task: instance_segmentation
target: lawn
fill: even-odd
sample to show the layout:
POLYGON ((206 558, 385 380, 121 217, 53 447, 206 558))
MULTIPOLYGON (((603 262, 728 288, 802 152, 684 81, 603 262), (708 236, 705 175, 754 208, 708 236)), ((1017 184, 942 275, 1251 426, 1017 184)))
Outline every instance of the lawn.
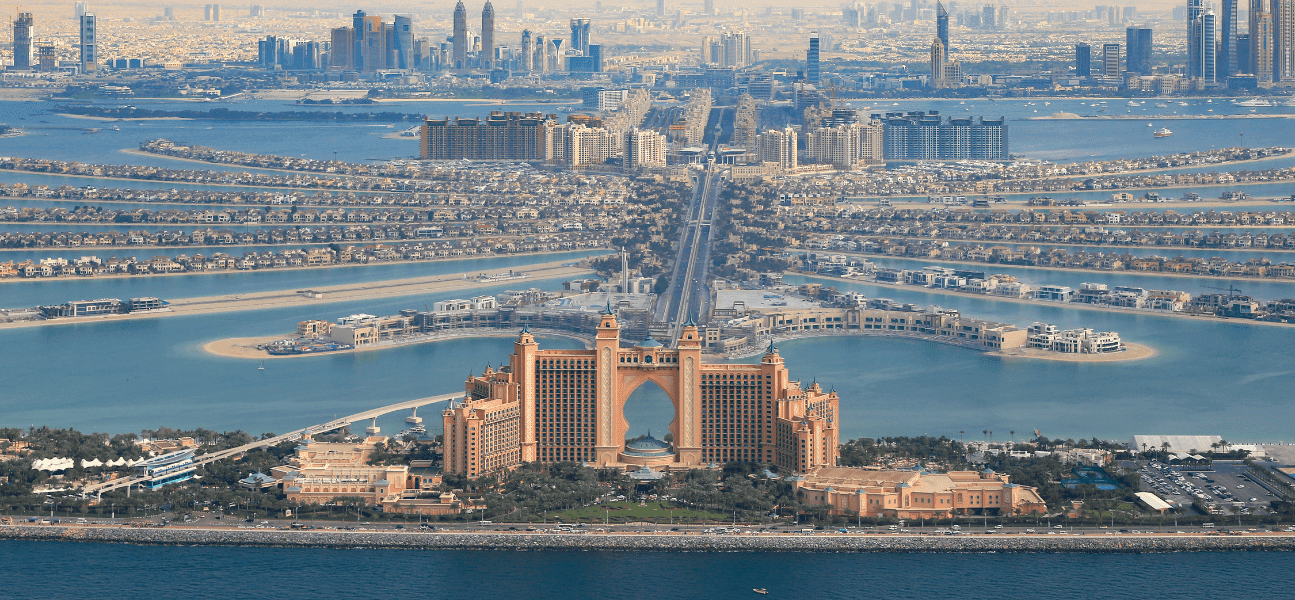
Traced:
POLYGON ((724 522, 732 520, 732 514, 698 510, 684 507, 675 507, 675 503, 659 501, 648 501, 644 507, 635 502, 621 501, 623 502, 609 502, 597 505, 548 514, 550 520, 569 522, 603 522, 608 519, 611 523, 646 521, 661 523, 670 523, 672 518, 674 523, 698 523, 704 520, 724 522))

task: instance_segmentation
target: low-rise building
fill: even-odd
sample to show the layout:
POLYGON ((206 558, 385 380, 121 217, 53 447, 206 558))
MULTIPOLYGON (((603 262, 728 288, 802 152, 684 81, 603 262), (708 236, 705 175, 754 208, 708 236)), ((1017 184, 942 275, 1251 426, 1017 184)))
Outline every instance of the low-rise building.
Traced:
POLYGON ((904 519, 927 519, 950 518, 956 515, 997 515, 1006 516, 1046 513, 1046 506, 1036 488, 1010 483, 1009 476, 987 469, 979 473, 972 471, 954 471, 946 473, 930 473, 923 471, 903 471, 840 467, 823 467, 790 479, 809 504, 830 504, 832 514, 866 517, 886 517, 904 519))

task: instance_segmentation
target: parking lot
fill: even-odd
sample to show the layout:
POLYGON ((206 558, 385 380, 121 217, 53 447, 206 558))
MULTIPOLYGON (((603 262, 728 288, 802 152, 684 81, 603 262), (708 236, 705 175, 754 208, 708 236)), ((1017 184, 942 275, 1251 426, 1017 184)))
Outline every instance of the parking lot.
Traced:
POLYGON ((1169 466, 1158 461, 1152 461, 1139 469, 1141 484, 1140 491, 1152 492, 1171 503, 1177 503, 1185 507, 1191 505, 1197 498, 1207 505, 1213 505, 1212 515, 1258 514, 1266 514, 1270 502, 1276 498, 1261 485, 1244 476, 1249 468, 1241 461, 1215 461, 1211 470, 1188 467, 1169 466))

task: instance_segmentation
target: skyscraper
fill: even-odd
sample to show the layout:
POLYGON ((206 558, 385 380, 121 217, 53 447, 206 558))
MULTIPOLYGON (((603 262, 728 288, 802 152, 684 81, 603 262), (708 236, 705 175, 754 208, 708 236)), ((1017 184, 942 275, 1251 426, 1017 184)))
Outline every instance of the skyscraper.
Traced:
POLYGON ((714 0, 703 0, 703 15, 715 15, 714 0))
POLYGON ((529 72, 535 69, 535 47, 532 32, 528 29, 524 29, 521 36, 521 47, 519 61, 519 69, 524 72, 529 72))
POLYGON ((589 51, 591 24, 589 18, 573 18, 570 22, 570 26, 571 36, 568 48, 577 52, 582 56, 588 56, 589 51))
POLYGON ((988 4, 983 7, 981 21, 982 27, 986 29, 992 29, 996 28, 996 15, 997 11, 995 7, 988 4))
POLYGON ((949 17, 947 11, 941 2, 937 1, 936 14, 936 20, 937 36, 940 40, 947 55, 949 48, 949 34, 948 23, 949 17))
POLYGON ((363 71, 365 63, 364 57, 365 47, 365 24, 366 14, 361 10, 357 10, 353 16, 353 34, 352 38, 353 48, 350 55, 351 61, 350 67, 357 71, 363 71))
POLYGON ((1127 65, 1127 71, 1149 76, 1152 71, 1152 29, 1131 27, 1126 29, 1127 65))
POLYGON ((534 70, 538 72, 546 72, 549 70, 548 63, 548 50, 549 40, 544 36, 536 36, 535 41, 535 48, 533 58, 533 62, 534 70))
POLYGON ((411 69, 415 67, 413 60, 413 40, 411 18, 406 15, 394 15, 393 37, 392 43, 395 51, 395 64, 388 66, 400 69, 411 69))
POLYGON ((487 0, 482 11, 481 50, 480 55, 480 65, 482 70, 489 71, 494 68, 494 10, 491 2, 487 0))
POLYGON ((1121 74, 1121 45, 1117 43, 1109 43, 1103 45, 1103 76, 1110 78, 1119 78, 1121 74))
POLYGON ((807 53, 806 68, 806 80, 816 84, 819 82, 820 70, 819 59, 820 61, 820 39, 817 31, 810 33, 809 46, 807 53))
POLYGON ((1202 0, 1188 0, 1187 9, 1188 38, 1187 49, 1187 62, 1186 75, 1190 78, 1197 78, 1201 77, 1200 66, 1202 62, 1202 50, 1200 43, 1202 36, 1201 30, 1202 0))
POLYGON ((1218 50, 1218 68, 1220 79, 1225 79, 1229 76, 1237 74, 1239 66, 1237 60, 1236 46, 1238 10, 1238 0, 1222 0, 1222 12, 1220 20, 1220 26, 1218 50))
POLYGON ((80 64, 82 73, 89 73, 95 71, 97 67, 97 41, 96 18, 93 13, 87 13, 80 18, 80 64))
POLYGON ((944 67, 946 56, 946 49, 938 36, 932 40, 930 51, 930 66, 931 72, 930 87, 936 89, 944 87, 942 84, 944 77, 944 67))
POLYGON ((656 7, 656 14, 660 17, 664 17, 666 13, 666 5, 665 0, 657 0, 656 7))
POLYGON ((1250 41, 1251 45, 1250 56, 1253 72, 1259 84, 1266 86, 1273 82, 1274 34, 1274 26, 1272 14, 1267 10, 1268 6, 1264 0, 1255 0, 1251 7, 1250 20, 1251 32, 1250 41))
POLYGON ((457 69, 464 69, 466 65, 467 49, 468 41, 467 37, 466 10, 462 0, 459 0, 454 10, 453 17, 453 45, 452 68, 457 69))
POLYGON ((1273 46, 1274 54, 1273 65, 1274 71, 1273 82, 1290 82, 1295 81, 1295 0, 1269 0, 1273 26, 1273 46))
POLYGON ((1075 45, 1075 63, 1076 75, 1082 77, 1087 77, 1091 75, 1091 45, 1082 42, 1075 45))
POLYGON ((34 21, 32 12, 19 13, 14 23, 13 43, 14 69, 31 69, 33 56, 32 45, 32 38, 34 21))
POLYGON ((1217 62, 1216 58, 1217 46, 1217 29, 1216 16, 1211 7, 1207 7, 1199 19, 1200 23, 1198 30, 1200 37, 1198 43, 1200 50, 1200 62, 1198 68, 1198 77, 1208 84, 1213 84, 1218 82, 1216 66, 1217 62))

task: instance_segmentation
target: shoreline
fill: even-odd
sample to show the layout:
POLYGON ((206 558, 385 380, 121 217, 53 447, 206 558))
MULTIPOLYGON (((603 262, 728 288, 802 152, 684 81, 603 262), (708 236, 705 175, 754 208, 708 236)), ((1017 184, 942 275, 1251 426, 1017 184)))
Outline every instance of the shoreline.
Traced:
POLYGON ((1096 354, 1075 354, 1052 352, 1027 347, 989 351, 987 355, 1003 358, 1018 358, 1044 360, 1062 362, 1093 363, 1121 362, 1142 360, 1152 358, 1158 355, 1159 351, 1151 347, 1142 344, 1123 342, 1125 349, 1119 352, 1096 354))
MULTIPOLYGON (((326 352, 299 354, 273 355, 256 346, 280 340, 295 338, 296 334, 221 339, 203 344, 201 348, 206 353, 220 357, 240 359, 270 360, 353 354, 451 340, 481 337, 514 338, 518 335, 514 332, 496 329, 466 329, 457 331, 471 332, 458 335, 432 335, 404 341, 384 341, 356 348, 326 352)), ((572 333, 538 328, 530 331, 538 337, 561 337, 582 342, 589 348, 592 338, 578 336, 572 333)))
MULTIPOLYGON (((237 269, 168 273, 154 273, 137 275, 129 274, 111 274, 87 276, 49 277, 22 278, 18 277, 0 279, 0 285, 36 282, 75 281, 90 281, 102 279, 144 279, 160 277, 174 277, 194 275, 240 274, 274 272, 285 272, 307 270, 319 270, 345 268, 364 268, 388 265, 417 264, 523 256, 541 256, 573 252, 568 250, 537 253, 503 254, 481 254, 470 257, 437 258, 417 261, 390 261, 375 263, 347 264, 336 264, 319 266, 287 267, 241 270, 237 269)), ((590 256, 602 256, 606 249, 598 248, 589 248, 590 256)), ((556 263, 534 263, 520 266, 529 267, 556 263)), ((576 258, 565 262, 577 262, 581 259, 576 258)), ((382 283, 379 281, 369 283, 382 283)))
POLYGON ((92 120, 105 122, 124 121, 187 121, 195 119, 180 117, 150 117, 128 118, 103 117, 87 115, 80 115, 68 113, 53 113, 57 115, 68 118, 92 120))
POLYGON ((456 273, 433 276, 320 287, 313 290, 327 294, 325 298, 309 298, 293 290, 280 290, 241 294, 173 299, 168 310, 143 313, 0 323, 0 330, 6 329, 91 323, 268 309, 393 298, 437 293, 456 292, 510 284, 507 282, 571 278, 591 273, 593 269, 564 266, 570 260, 528 265, 527 278, 483 281, 463 278, 469 273, 456 273))
MULTIPOLYGON (((772 342, 776 345, 782 342, 806 339, 863 337, 874 337, 929 342, 981 352, 985 355, 1003 358, 1019 358, 1081 363, 1120 362, 1139 360, 1154 357, 1160 353, 1155 349, 1142 344, 1124 342, 1125 350, 1113 353, 1093 354, 1064 353, 1025 348, 1015 348, 1007 350, 995 350, 967 344, 957 343, 953 340, 926 334, 902 334, 884 331, 858 329, 860 330, 832 330, 816 333, 773 338, 772 342)), ((724 360, 737 360, 761 355, 765 350, 753 349, 741 353, 717 355, 724 360)))
MULTIPOLYGON (((1117 249, 1128 251, 1145 250, 1223 252, 1258 252, 1261 256, 1263 252, 1281 253, 1295 253, 1295 248, 1259 248, 1255 247, 1239 248, 1235 247, 1229 248, 1133 245, 1068 243, 1062 242, 1009 241, 980 239, 969 239, 937 238, 926 236, 905 236, 874 234, 855 234, 873 241, 898 239, 931 242, 948 242, 951 246, 955 244, 969 246, 977 244, 987 246, 1044 246, 1064 249, 1073 252, 1072 248, 1117 249)), ((1277 278, 1255 278, 1261 280, 1271 280, 1277 278)), ((985 264, 1005 264, 1003 263, 981 263, 985 264)))
POLYGON ((854 279, 793 271, 787 273, 804 277, 847 282, 893 289, 906 290, 995 301, 1002 301, 1041 306, 1110 312, 1118 314, 1188 319, 1224 323, 1286 327, 1295 327, 1295 323, 1284 323, 1235 318, 1222 318, 1210 315, 1197 315, 1178 312, 1126 309, 1115 307, 1078 303, 1068 303, 1044 301, 987 294, 975 294, 950 290, 942 288, 930 288, 900 284, 878 283, 868 280, 854 279))
POLYGON ((52 541, 157 545, 194 545, 298 548, 449 550, 580 551, 802 552, 972 553, 993 552, 1030 553, 1105 553, 1128 554, 1171 552, 1266 551, 1295 551, 1295 536, 1270 533, 1229 536, 1217 535, 1132 534, 1118 535, 960 535, 956 536, 822 533, 814 535, 790 534, 719 535, 664 533, 640 534, 609 533, 575 534, 530 533, 480 533, 393 531, 297 531, 167 527, 162 529, 141 529, 95 526, 41 526, 17 525, 0 527, 0 540, 52 541))
MULTIPOLYGON (((1035 269, 1090 274, 1124 274, 1146 276, 1226 280, 1283 283, 1295 283, 1295 278, 1236 276, 1207 275, 1188 273, 1175 273, 1160 271, 1118 270, 1086 269, 1070 267, 1035 266, 1036 265, 1005 263, 993 263, 932 257, 928 259, 930 264, 947 263, 983 267, 987 271, 992 271, 994 267, 1035 269)), ((840 250, 839 254, 864 258, 872 257, 881 259, 922 260, 909 257, 861 253, 840 250)), ((1027 246, 1032 244, 1005 244, 993 244, 991 245, 1013 246, 1020 245, 1027 246)), ((904 285, 900 288, 912 288, 921 287, 904 285)), ((994 297, 990 293, 984 297, 994 297)))

